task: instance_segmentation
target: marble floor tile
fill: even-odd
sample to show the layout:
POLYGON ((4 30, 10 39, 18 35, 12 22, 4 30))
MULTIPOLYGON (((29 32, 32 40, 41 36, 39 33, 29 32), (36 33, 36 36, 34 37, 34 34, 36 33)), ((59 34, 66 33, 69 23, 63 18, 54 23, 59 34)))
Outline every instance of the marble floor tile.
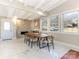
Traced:
POLYGON ((22 39, 18 39, 20 40, 13 40, 1 41, 0 44, 0 59, 60 59, 61 57, 62 56, 69 50, 71 49, 69 47, 58 44, 55 43, 55 48, 53 51, 52 46, 50 52, 49 52, 47 48, 40 49, 35 46, 33 47, 35 48, 30 48, 29 46, 24 43, 22 39))

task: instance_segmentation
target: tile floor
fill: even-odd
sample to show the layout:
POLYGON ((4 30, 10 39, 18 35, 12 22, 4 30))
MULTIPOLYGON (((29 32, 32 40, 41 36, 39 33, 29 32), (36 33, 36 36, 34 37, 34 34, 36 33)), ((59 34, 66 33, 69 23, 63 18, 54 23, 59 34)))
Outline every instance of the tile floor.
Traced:
POLYGON ((18 39, 20 40, 13 40, 1 41, 0 44, 0 59, 60 59, 61 55, 62 57, 64 53, 65 54, 69 49, 70 51, 70 48, 62 45, 58 44, 55 43, 55 50, 52 49, 52 47, 51 47, 51 51, 49 52, 47 48, 41 49, 37 48, 36 46, 33 48, 31 48, 24 43, 22 39, 18 39))

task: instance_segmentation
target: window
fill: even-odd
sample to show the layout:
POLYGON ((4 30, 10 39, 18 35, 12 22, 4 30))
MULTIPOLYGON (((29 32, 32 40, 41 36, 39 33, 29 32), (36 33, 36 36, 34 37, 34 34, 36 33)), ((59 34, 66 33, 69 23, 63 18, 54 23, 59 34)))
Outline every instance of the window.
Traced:
POLYGON ((63 31, 66 32, 78 32, 78 12, 76 11, 77 12, 72 12, 63 14, 63 31))
POLYGON ((59 26, 58 28, 59 24, 58 21, 59 23, 58 18, 59 18, 57 14, 56 16, 52 16, 50 20, 50 31, 58 31, 59 30, 59 26))
POLYGON ((8 22, 4 22, 4 30, 10 30, 10 23, 8 22))
POLYGON ((41 23, 42 21, 41 28, 42 26, 42 31, 47 31, 47 21, 46 17, 41 17, 41 23))

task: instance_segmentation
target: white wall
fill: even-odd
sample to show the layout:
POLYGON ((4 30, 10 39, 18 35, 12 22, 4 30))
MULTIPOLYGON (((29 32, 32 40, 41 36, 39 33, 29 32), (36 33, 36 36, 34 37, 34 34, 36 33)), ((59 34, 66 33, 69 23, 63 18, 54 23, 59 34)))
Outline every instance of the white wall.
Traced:
MULTIPOLYGON (((79 33, 74 34, 76 33, 64 33, 58 32, 60 33, 56 32, 54 33, 52 32, 55 37, 55 40, 60 41, 64 43, 70 44, 74 45, 79 46, 79 33)), ((49 14, 50 17, 51 15, 60 13, 70 10, 68 11, 73 10, 79 10, 79 0, 68 0, 68 1, 56 8, 52 10, 51 11, 49 14)))
MULTIPOLYGON (((0 41, 1 41, 1 20, 0 20, 0 41)), ((1 19, 1 18, 0 18, 1 19)))
POLYGON ((75 45, 79 46, 79 34, 74 34, 62 33, 54 33, 55 38, 58 42, 59 41, 69 44, 75 45))

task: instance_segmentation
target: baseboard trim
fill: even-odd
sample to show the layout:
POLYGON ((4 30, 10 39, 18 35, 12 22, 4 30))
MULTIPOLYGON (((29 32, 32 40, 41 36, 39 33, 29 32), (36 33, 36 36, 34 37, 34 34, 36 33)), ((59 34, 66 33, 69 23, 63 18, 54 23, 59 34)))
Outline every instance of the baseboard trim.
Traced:
POLYGON ((79 46, 67 43, 55 40, 55 43, 59 44, 70 47, 72 49, 78 49, 79 51, 79 46))

